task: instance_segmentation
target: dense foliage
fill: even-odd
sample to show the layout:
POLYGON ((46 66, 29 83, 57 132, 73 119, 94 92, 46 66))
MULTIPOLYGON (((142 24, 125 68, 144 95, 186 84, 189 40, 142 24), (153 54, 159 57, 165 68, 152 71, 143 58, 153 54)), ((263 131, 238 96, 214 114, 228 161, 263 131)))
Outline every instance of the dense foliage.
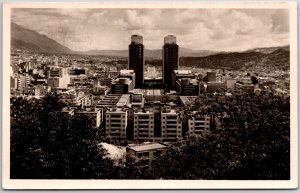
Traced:
POLYGON ((11 179, 86 179, 113 178, 116 176, 112 161, 108 158, 104 158, 107 153, 99 144, 100 137, 97 130, 92 126, 87 117, 83 116, 78 116, 72 117, 60 112, 62 104, 59 103, 56 96, 50 95, 41 100, 33 99, 11 98, 11 179))
POLYGON ((224 129, 219 130, 215 130, 210 133, 205 133, 201 136, 192 136, 185 141, 174 145, 169 149, 166 155, 156 160, 151 170, 147 174, 144 178, 184 179, 204 179, 208 180, 213 179, 256 180, 286 180, 290 178, 290 105, 289 99, 283 99, 268 93, 264 93, 260 95, 255 95, 237 94, 231 97, 225 97, 221 94, 212 96, 201 96, 193 102, 192 108, 195 110, 202 110, 204 114, 208 112, 216 114, 226 114, 224 122, 224 129))
POLYGON ((60 112, 61 105, 55 96, 50 95, 41 100, 17 98, 11 98, 11 178, 16 179, 97 179, 101 178, 114 179, 179 179, 232 180, 286 180, 290 178, 290 105, 289 98, 285 99, 275 96, 271 93, 263 93, 256 95, 249 95, 241 93, 236 93, 232 96, 226 96, 222 93, 201 95, 197 98, 184 110, 186 115, 191 111, 198 111, 204 114, 211 114, 221 118, 223 125, 223 129, 216 129, 198 136, 191 136, 170 146, 167 151, 166 155, 158 157, 152 164, 152 168, 138 168, 129 156, 125 165, 114 165, 113 161, 106 157, 107 153, 99 144, 102 140, 100 130, 93 127, 86 116, 69 116, 60 112))

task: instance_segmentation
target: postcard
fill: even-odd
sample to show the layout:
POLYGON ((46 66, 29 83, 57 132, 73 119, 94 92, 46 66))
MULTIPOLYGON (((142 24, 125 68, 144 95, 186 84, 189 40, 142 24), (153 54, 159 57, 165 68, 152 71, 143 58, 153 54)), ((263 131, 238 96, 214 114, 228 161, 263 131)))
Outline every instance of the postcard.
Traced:
POLYGON ((2 183, 4 189, 294 189, 298 187, 297 72, 297 5, 293 2, 153 2, 45 3, 4 3, 3 32, 3 119, 2 183))

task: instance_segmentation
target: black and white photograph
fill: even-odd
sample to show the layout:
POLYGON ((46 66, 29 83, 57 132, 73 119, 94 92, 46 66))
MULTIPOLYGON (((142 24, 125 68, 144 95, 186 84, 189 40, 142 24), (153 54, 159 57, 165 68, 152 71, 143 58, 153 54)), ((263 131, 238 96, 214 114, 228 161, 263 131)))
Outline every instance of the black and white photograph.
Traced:
POLYGON ((284 2, 252 3, 126 3, 10 3, 4 4, 3 29, 4 33, 3 92, 3 187, 9 189, 43 188, 66 189, 166 189, 263 188, 298 188, 297 115, 297 31, 296 4, 284 2))

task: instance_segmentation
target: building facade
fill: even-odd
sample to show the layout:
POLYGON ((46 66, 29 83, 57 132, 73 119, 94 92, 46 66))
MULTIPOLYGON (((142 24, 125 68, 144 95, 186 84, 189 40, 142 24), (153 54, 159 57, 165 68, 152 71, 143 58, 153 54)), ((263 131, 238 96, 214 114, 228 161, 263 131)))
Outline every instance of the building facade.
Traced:
POLYGON ((130 70, 134 70, 135 74, 135 87, 138 88, 142 88, 144 83, 144 52, 143 37, 138 35, 132 35, 131 38, 131 43, 129 46, 129 52, 128 67, 130 70))
POLYGON ((134 140, 141 141, 153 141, 154 135, 154 112, 146 111, 141 111, 143 110, 135 112, 134 113, 134 140))
POLYGON ((175 141, 182 138, 182 123, 179 116, 179 112, 178 114, 174 109, 165 109, 167 110, 163 110, 161 114, 161 137, 163 141, 175 141))
POLYGON ((179 66, 179 47, 176 43, 176 37, 172 35, 169 35, 164 38, 164 44, 162 49, 163 63, 163 82, 164 86, 168 89, 175 89, 173 88, 172 87, 172 74, 174 70, 178 70, 179 66))
POLYGON ((106 137, 110 137, 111 139, 124 140, 126 139, 126 131, 127 127, 128 115, 127 110, 120 108, 109 108, 106 112, 106 137))
POLYGON ((200 116, 202 115, 195 115, 191 117, 193 118, 188 119, 188 131, 189 135, 198 135, 202 133, 204 131, 209 131, 210 129, 210 116, 206 115, 200 116))
POLYGON ((156 158, 165 154, 167 150, 168 146, 164 144, 160 143, 145 143, 147 144, 131 145, 127 146, 126 148, 126 152, 130 157, 134 158, 134 162, 136 163, 138 167, 142 167, 151 168, 152 161, 156 159, 156 158))

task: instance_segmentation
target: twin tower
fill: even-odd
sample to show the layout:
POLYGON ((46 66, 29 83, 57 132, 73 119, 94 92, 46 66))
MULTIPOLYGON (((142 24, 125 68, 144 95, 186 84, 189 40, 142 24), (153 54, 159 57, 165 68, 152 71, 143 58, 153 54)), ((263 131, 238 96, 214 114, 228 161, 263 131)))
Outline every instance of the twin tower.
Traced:
MULTIPOLYGON (((169 36, 164 37, 164 44, 162 48, 163 68, 163 83, 165 88, 167 89, 171 89, 172 87, 172 74, 173 70, 178 70, 179 64, 179 47, 176 43, 176 37, 172 35, 167 35, 169 36)), ((142 88, 144 84, 144 52, 143 37, 138 35, 132 35, 131 38, 131 43, 129 46, 129 58, 128 65, 129 69, 134 70, 134 71, 136 75, 136 80, 135 82, 136 88, 142 88)))

